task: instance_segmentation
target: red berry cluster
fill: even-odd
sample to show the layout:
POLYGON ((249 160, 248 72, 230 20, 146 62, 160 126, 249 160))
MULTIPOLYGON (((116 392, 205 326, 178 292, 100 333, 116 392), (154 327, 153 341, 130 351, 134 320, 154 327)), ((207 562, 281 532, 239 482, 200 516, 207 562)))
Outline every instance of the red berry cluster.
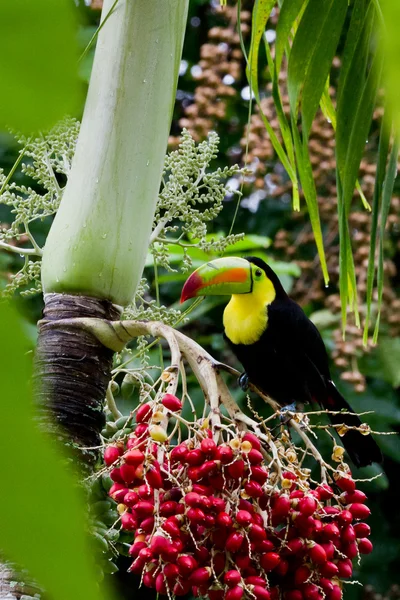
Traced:
MULTIPOLYGON (((190 592, 214 600, 239 600, 243 599, 270 600, 339 600, 342 596, 342 580, 352 576, 352 560, 360 554, 371 553, 372 545, 368 538, 371 528, 362 521, 370 515, 365 494, 357 489, 350 473, 342 473, 331 486, 325 482, 313 488, 297 469, 284 471, 279 478, 275 470, 267 468, 259 438, 251 432, 240 433, 228 443, 215 444, 209 430, 199 429, 195 438, 172 447, 165 441, 155 443, 149 424, 154 410, 148 403, 141 406, 136 416, 137 425, 124 444, 106 447, 104 462, 112 468, 110 475, 114 482, 109 493, 118 504, 122 529, 135 533, 130 552, 133 561, 129 570, 141 575, 143 584, 171 597, 184 595, 190 592)), ((179 411, 182 403, 174 396, 166 395, 161 403, 170 410, 179 411)))

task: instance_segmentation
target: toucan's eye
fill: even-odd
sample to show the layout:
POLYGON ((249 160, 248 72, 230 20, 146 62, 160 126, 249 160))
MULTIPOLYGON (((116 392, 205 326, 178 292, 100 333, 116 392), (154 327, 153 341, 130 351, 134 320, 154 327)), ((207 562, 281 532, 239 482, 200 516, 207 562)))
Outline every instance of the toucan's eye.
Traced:
POLYGON ((261 277, 262 275, 262 270, 260 269, 256 269, 255 273, 256 277, 261 277))

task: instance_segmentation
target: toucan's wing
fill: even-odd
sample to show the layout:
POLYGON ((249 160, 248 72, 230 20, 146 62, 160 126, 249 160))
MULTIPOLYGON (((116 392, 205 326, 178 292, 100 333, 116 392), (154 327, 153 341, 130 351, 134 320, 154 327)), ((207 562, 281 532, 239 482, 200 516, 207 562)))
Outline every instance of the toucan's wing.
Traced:
POLYGON ((290 299, 286 299, 271 303, 268 308, 268 326, 265 334, 268 342, 274 345, 276 353, 280 355, 284 361, 299 365, 304 371, 307 378, 314 382, 316 387, 325 387, 330 378, 328 358, 324 343, 317 328, 308 318, 300 306, 290 299))

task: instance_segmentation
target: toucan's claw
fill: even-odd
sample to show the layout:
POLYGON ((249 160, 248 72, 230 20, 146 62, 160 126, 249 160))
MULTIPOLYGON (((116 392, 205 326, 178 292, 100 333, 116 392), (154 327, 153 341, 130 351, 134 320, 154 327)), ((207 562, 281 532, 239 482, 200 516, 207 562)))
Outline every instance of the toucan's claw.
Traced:
POLYGON ((297 405, 296 401, 295 401, 290 404, 283 406, 280 410, 280 419, 282 423, 287 423, 292 417, 293 416, 289 413, 296 413, 298 409, 297 410, 297 405))
POLYGON ((249 386, 249 378, 247 373, 245 372, 244 372, 239 376, 238 381, 238 383, 242 390, 245 392, 248 390, 249 386))

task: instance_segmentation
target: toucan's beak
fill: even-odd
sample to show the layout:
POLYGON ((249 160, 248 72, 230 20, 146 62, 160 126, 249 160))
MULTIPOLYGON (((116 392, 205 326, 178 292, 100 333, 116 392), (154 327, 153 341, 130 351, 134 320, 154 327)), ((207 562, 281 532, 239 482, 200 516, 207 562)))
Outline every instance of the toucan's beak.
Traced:
POLYGON ((251 264, 246 259, 235 257, 228 257, 214 260, 203 265, 193 272, 184 285, 181 296, 181 303, 189 299, 197 296, 214 295, 223 295, 242 294, 251 292, 252 287, 251 264))

